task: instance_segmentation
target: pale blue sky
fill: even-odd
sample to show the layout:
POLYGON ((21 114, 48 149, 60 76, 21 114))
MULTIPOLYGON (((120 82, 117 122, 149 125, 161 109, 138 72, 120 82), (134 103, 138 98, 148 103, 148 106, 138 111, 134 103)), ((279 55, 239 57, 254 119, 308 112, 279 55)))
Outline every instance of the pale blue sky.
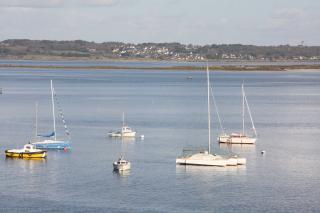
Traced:
POLYGON ((55 40, 70 40, 79 39, 98 42, 109 41, 118 41, 138 43, 145 42, 175 42, 199 44, 205 44, 238 43, 259 45, 298 44, 302 41, 307 45, 320 45, 320 0, 314 0, 198 0, 0 0, 0 40, 12 38, 46 39, 55 40))

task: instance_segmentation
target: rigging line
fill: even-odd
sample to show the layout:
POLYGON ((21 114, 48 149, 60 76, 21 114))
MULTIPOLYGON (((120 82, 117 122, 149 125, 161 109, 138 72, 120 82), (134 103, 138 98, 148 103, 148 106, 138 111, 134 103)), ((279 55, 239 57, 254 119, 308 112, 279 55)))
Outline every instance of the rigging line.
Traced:
POLYGON ((66 136, 67 135, 69 139, 70 141, 71 139, 70 130, 69 132, 66 122, 64 118, 64 116, 61 105, 55 92, 55 89, 54 91, 54 97, 56 101, 58 110, 59 111, 59 115, 61 119, 64 126, 66 136))
POLYGON ((244 91, 243 90, 244 94, 244 98, 247 108, 249 116, 251 121, 252 127, 254 131, 255 135, 255 137, 257 137, 257 133, 254 125, 253 119, 251 113, 251 112, 247 99, 244 91))
POLYGON ((215 100, 212 86, 210 85, 212 100, 213 101, 216 112, 218 119, 220 127, 221 130, 224 135, 225 133, 224 128, 223 128, 221 120, 219 113, 218 106, 217 108, 216 100, 215 100))

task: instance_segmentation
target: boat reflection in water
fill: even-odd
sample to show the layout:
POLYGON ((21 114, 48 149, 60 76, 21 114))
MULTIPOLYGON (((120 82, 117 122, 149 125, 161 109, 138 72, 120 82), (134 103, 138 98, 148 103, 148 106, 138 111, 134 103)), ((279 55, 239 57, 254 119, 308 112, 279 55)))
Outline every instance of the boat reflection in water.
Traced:
POLYGON ((219 145, 220 149, 224 149, 232 152, 238 153, 238 151, 251 151, 251 152, 256 150, 256 146, 252 144, 237 144, 223 143, 219 143, 219 145))
POLYGON ((246 175, 246 165, 229 166, 223 167, 202 166, 201 167, 196 165, 181 165, 177 164, 176 167, 176 173, 179 174, 185 174, 183 173, 193 174, 198 176, 199 174, 210 175, 217 175, 221 174, 222 175, 229 174, 240 175, 238 174, 246 175))
POLYGON ((22 174, 24 173, 31 174, 35 173, 45 167, 47 160, 46 162, 46 158, 22 158, 24 159, 18 158, 6 158, 5 161, 8 167, 13 168, 16 170, 19 170, 19 173, 22 174))
POLYGON ((135 140, 135 137, 121 137, 123 138, 117 137, 112 137, 111 140, 114 141, 124 143, 131 143, 135 142, 136 138, 135 140))
POLYGON ((130 170, 121 170, 123 171, 118 170, 114 170, 113 173, 115 175, 120 178, 122 178, 130 176, 130 170))

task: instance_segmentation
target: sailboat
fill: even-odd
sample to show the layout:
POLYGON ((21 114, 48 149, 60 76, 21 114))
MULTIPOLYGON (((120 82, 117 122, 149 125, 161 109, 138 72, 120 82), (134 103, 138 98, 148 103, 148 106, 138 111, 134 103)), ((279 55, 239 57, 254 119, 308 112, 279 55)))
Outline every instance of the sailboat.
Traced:
MULTIPOLYGON (((57 140, 56 122, 55 113, 55 103, 54 99, 55 93, 52 80, 50 81, 51 89, 51 96, 52 108, 53 128, 53 132, 49 134, 44 135, 40 135, 36 133, 38 138, 38 136, 40 137, 49 138, 42 141, 33 142, 32 144, 38 149, 59 149, 64 150, 72 148, 69 141, 59 140, 57 140)), ((66 134, 69 135, 69 133, 66 126, 65 121, 63 117, 62 111, 60 109, 60 115, 64 124, 64 126, 66 130, 66 134)), ((36 122, 36 130, 37 128, 37 120, 36 122)))
POLYGON ((242 82, 242 132, 240 133, 232 133, 230 134, 224 133, 218 136, 218 142, 222 143, 239 144, 253 144, 256 142, 257 138, 257 133, 254 124, 250 109, 246 96, 244 88, 244 84, 242 82), (254 137, 250 136, 248 136, 245 132, 244 122, 245 118, 245 104, 251 121, 252 127, 252 128, 254 131, 254 137))
POLYGON ((136 136, 136 132, 130 127, 125 123, 124 113, 123 112, 122 119, 122 126, 121 130, 113 131, 108 132, 109 137, 134 137, 136 136))
POLYGON ((246 158, 241 158, 235 155, 231 156, 224 156, 213 153, 211 153, 211 121, 210 100, 210 86, 209 69, 207 65, 207 92, 208 124, 208 150, 201 151, 197 153, 184 156, 179 156, 181 157, 176 158, 176 164, 185 165, 211 166, 220 166, 218 167, 231 166, 242 165, 246 164, 246 158))

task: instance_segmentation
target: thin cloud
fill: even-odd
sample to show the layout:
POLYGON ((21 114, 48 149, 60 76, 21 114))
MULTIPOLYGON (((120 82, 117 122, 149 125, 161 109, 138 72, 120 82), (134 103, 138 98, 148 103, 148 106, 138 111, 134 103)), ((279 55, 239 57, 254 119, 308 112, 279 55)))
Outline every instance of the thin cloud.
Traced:
POLYGON ((261 29, 271 31, 286 31, 291 32, 293 28, 294 29, 299 29, 303 23, 307 21, 307 13, 304 11, 300 9, 292 8, 282 8, 284 9, 279 9, 274 11, 270 17, 266 19, 265 24, 260 27, 261 29))
POLYGON ((276 10, 273 15, 272 18, 277 19, 282 19, 291 20, 303 18, 305 16, 305 12, 303 10, 294 8, 285 8, 277 10, 276 10))
POLYGON ((90 7, 107 7, 112 6, 117 4, 121 1, 119 0, 0 0, 0 7, 5 8, 65 8, 90 7))
POLYGON ((119 3, 119 0, 79 0, 79 4, 82 6, 98 7, 103 6, 111 6, 115 5, 119 3))
POLYGON ((0 7, 8 7, 27 8, 42 8, 59 7, 63 5, 64 0, 0 0, 0 7))

